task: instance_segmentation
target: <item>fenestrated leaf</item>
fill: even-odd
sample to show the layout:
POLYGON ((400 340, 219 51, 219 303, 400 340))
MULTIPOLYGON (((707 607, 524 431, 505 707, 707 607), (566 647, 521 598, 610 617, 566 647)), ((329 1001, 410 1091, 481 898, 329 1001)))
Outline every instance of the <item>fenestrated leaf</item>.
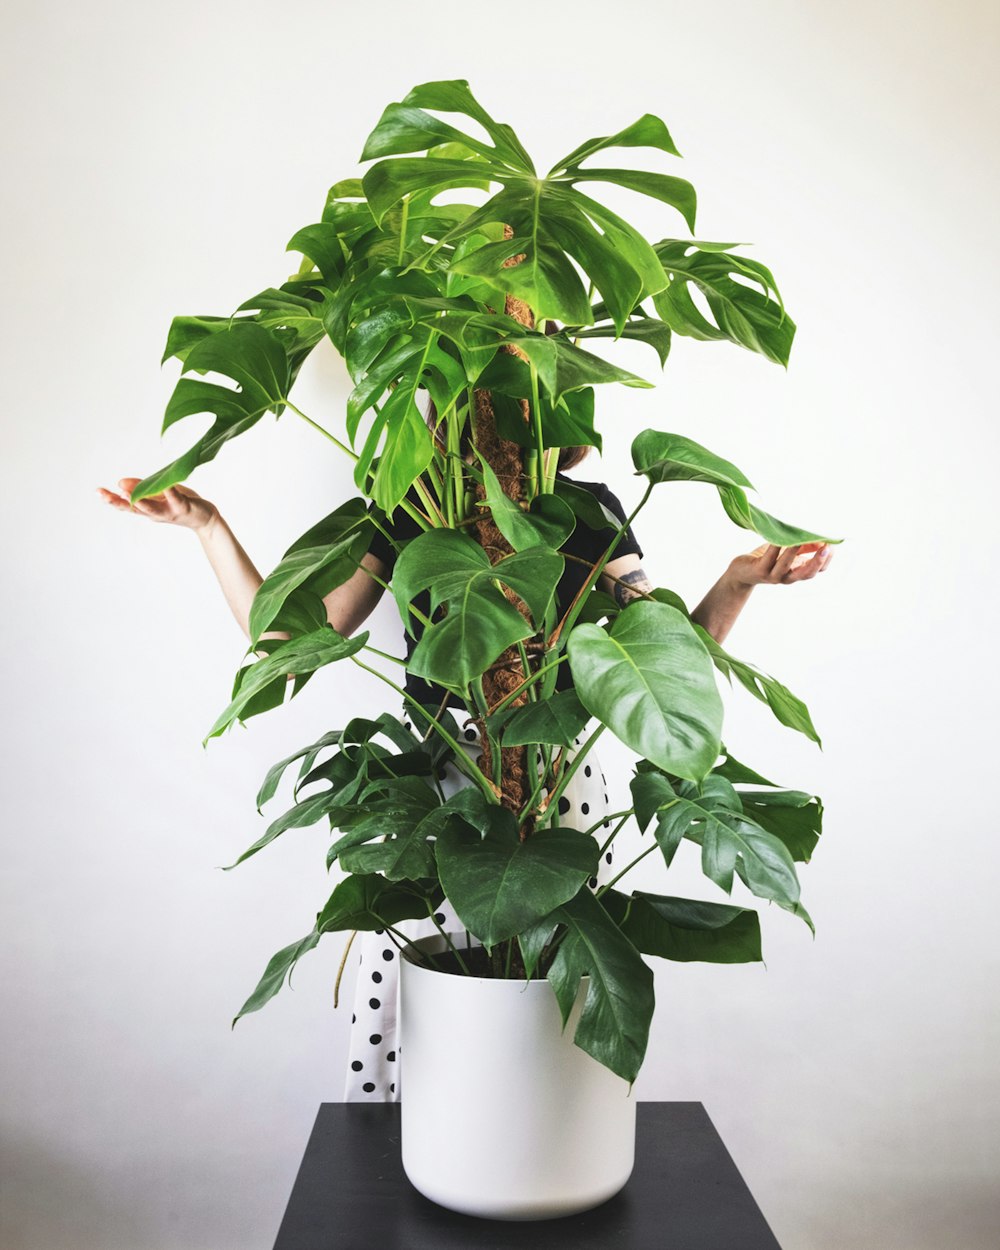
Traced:
POLYGON ((234 318, 226 316, 196 316, 182 315, 173 317, 170 325, 164 350, 161 360, 161 365, 173 356, 183 362, 191 348, 202 339, 216 333, 230 329, 234 318))
POLYGON ((570 182, 587 181, 600 181, 623 187, 654 198, 675 208, 680 212, 691 231, 695 230, 696 194, 694 187, 686 180, 674 176, 636 170, 587 168, 571 168, 564 177, 570 182))
POLYGON ((249 429, 270 409, 281 407, 290 385, 288 358, 280 340, 268 330, 252 321, 244 321, 209 334, 190 345, 184 360, 184 371, 217 372, 236 381, 239 389, 234 390, 220 384, 182 377, 176 385, 165 412, 162 431, 184 417, 196 414, 213 413, 216 418, 209 430, 183 455, 164 468, 142 480, 131 493, 131 500, 136 501, 158 493, 186 479, 194 468, 213 459, 225 442, 249 429))
MULTIPOLYGON (((498 139, 496 149, 444 127, 440 122, 393 105, 366 151, 370 154, 426 147, 446 135, 448 155, 471 151, 468 160, 397 157, 382 160, 366 173, 363 186, 378 221, 407 196, 433 196, 454 187, 499 183, 502 189, 437 239, 429 251, 412 262, 427 271, 436 253, 499 222, 511 225, 514 239, 487 242, 451 261, 454 270, 488 282, 498 294, 509 292, 527 300, 540 319, 551 317, 571 325, 584 325, 591 319, 587 294, 574 266, 579 265, 604 300, 619 332, 642 297, 660 290, 668 281, 654 250, 634 228, 575 188, 576 182, 607 181, 674 205, 693 224, 695 191, 683 179, 637 170, 585 169, 576 164, 557 168, 544 178, 536 177, 523 150, 503 153, 498 139), (523 257, 517 265, 505 265, 514 255, 523 257)), ((669 150, 669 137, 661 121, 648 116, 616 135, 590 141, 576 150, 589 155, 614 141, 620 146, 651 146, 669 150)), ((462 99, 457 108, 473 117, 469 100, 462 99)), ((514 138, 508 128, 503 138, 514 138)))
POLYGON ((704 340, 729 340, 787 367, 796 326, 786 314, 769 270, 758 262, 730 253, 733 244, 709 244, 701 241, 666 239, 656 245, 656 250, 669 281, 667 286, 654 294, 654 305, 661 318, 677 333, 704 340), (706 318, 692 299, 689 283, 699 289, 707 301, 715 323, 706 318), (733 273, 755 281, 763 288, 759 290, 734 279, 733 273))
MULTIPOLYGON (((480 124, 492 139, 498 154, 502 159, 530 173, 535 170, 530 158, 510 126, 504 123, 497 123, 475 98, 470 90, 468 81, 463 79, 430 81, 413 88, 402 101, 404 105, 445 112, 455 112, 464 114, 480 124)), ((463 142, 467 143, 469 137, 463 134, 463 142)))
MULTIPOLYGON (((529 370, 524 362, 504 352, 496 355, 493 361, 483 372, 479 384, 491 392, 497 429, 501 437, 530 449, 537 447, 533 424, 525 422, 521 404, 516 397, 529 398, 531 391, 529 370)), ((594 446, 600 451, 603 445, 602 437, 595 427, 595 395, 592 386, 566 391, 555 402, 545 388, 541 388, 539 398, 543 448, 581 446, 594 446)))
POLYGON ((614 890, 607 890, 601 897, 602 903, 634 946, 642 953, 682 962, 697 961, 728 964, 753 962, 762 960, 759 918, 755 910, 731 905, 659 895, 638 891, 629 896, 614 890))
POLYGON ((653 483, 682 480, 751 487, 753 486, 738 468, 685 436, 648 429, 639 434, 632 443, 631 453, 636 472, 645 476, 653 483))
POLYGON ((320 222, 300 228, 287 243, 286 251, 293 250, 299 252, 313 262, 320 271, 326 281, 335 287, 339 284, 345 270, 345 256, 339 240, 339 230, 333 222, 320 222))
POLYGON ((329 848, 325 859, 328 870, 347 851, 382 838, 409 838, 422 814, 390 809, 384 810, 376 803, 373 808, 353 806, 337 810, 332 815, 337 827, 347 830, 329 848))
POLYGON ((814 726, 806 704, 781 683, 747 662, 739 660, 732 656, 700 626, 695 625, 696 630, 707 648, 715 666, 727 677, 735 675, 741 685, 757 699, 767 704, 780 723, 803 734, 821 746, 821 740, 814 726))
POLYGON ((400 344, 396 335, 385 355, 374 361, 348 399, 347 430, 353 444, 361 416, 374 406, 376 412, 355 465, 354 480, 360 489, 368 489, 376 504, 391 515, 413 483, 433 459, 433 442, 416 399, 420 389, 426 389, 442 413, 465 391, 467 380, 464 368, 440 347, 436 330, 418 324, 408 329, 409 339, 400 344), (380 409, 376 406, 386 390, 390 390, 380 409), (371 486, 366 488, 369 472, 373 472, 371 486))
POLYGON ((770 791, 752 790, 740 790, 739 795, 745 811, 757 824, 782 841, 795 861, 808 863, 818 842, 822 828, 823 804, 817 797, 800 791, 782 790, 770 791))
POLYGON ((553 394, 558 395, 595 384, 620 383, 631 387, 651 389, 654 384, 599 357, 555 335, 550 337, 556 348, 556 383, 553 394))
POLYGON ((435 848, 442 888, 462 923, 488 948, 528 928, 575 895, 582 884, 596 872, 599 846, 593 837, 568 828, 542 829, 522 842, 508 826, 493 827, 483 836, 467 826, 451 824, 438 835, 435 848))
POLYGON ((611 135, 592 138, 581 144, 555 165, 550 172, 555 173, 576 165, 599 151, 612 147, 651 147, 679 157, 679 153, 664 122, 657 116, 647 113, 626 128, 611 135))
POLYGON ((649 772, 634 777, 631 785, 640 827, 645 827, 653 817, 656 821, 654 833, 668 866, 682 837, 702 845, 702 871, 727 893, 731 892, 735 870, 754 895, 772 900, 794 912, 801 892, 792 857, 783 842, 760 826, 743 810, 740 796, 730 783, 714 772, 699 785, 680 780, 675 787, 662 775, 649 772))
MULTIPOLYGON (((466 350, 481 352, 488 346, 505 344, 519 349, 536 369, 541 389, 552 402, 568 393, 599 384, 620 383, 634 387, 649 388, 654 384, 572 343, 565 334, 547 334, 530 330, 498 314, 471 313, 453 309, 441 316, 425 313, 425 323, 466 350), (426 315, 434 315, 434 322, 426 321, 426 315)), ((531 393, 530 374, 526 363, 504 353, 483 358, 475 377, 483 388, 527 398, 531 393)), ((550 416, 555 421, 564 410, 569 414, 562 419, 578 423, 585 419, 574 410, 559 406, 550 416)), ((554 436, 550 445, 574 445, 568 442, 559 443, 554 436)))
POLYGON ((689 621, 678 610, 665 604, 636 600, 618 615, 609 632, 596 624, 577 625, 570 634, 567 646, 575 687, 583 705, 629 747, 671 773, 697 781, 710 771, 719 754, 723 706, 713 677, 711 659, 689 621))
MULTIPOLYGON (((616 326, 604 324, 586 328, 573 329, 574 338, 622 338, 647 343, 655 350, 662 366, 664 366, 669 355, 671 343, 671 331, 669 326, 661 320, 646 316, 633 316, 627 321, 619 334, 616 326)), ((599 315, 599 310, 595 307, 594 312, 595 317, 599 315)))
POLYGON ((721 751, 723 757, 712 771, 734 784, 747 784, 758 785, 780 789, 777 784, 767 779, 748 766, 735 759, 723 743, 721 751))
POLYGON ((655 1004, 652 973, 636 949, 586 887, 554 913, 553 918, 566 925, 566 932, 547 975, 555 993, 565 1027, 577 996, 582 975, 589 975, 589 987, 574 1037, 575 1044, 630 1083, 634 1081, 642 1063, 648 1041, 649 1028, 655 1004))
POLYGON ((303 759, 300 774, 308 771, 316 757, 322 749, 339 742, 339 731, 332 731, 323 735, 315 742, 296 751, 272 766, 268 771, 256 797, 256 805, 258 812, 275 794, 283 776, 289 766, 298 760, 303 759))
POLYGON ((328 625, 311 633, 290 639, 265 658, 254 663, 241 685, 239 692, 216 721, 203 741, 203 745, 212 737, 219 735, 237 719, 252 696, 276 677, 293 673, 297 674, 310 673, 330 663, 354 654, 366 645, 369 635, 367 631, 347 639, 328 625))
POLYGON ((576 324, 589 320, 589 302, 567 253, 581 266, 603 297, 617 329, 621 330, 644 291, 643 278, 630 262, 592 223, 566 190, 542 185, 530 204, 522 204, 522 190, 517 184, 501 195, 515 232, 514 239, 484 245, 452 264, 460 272, 479 277, 501 289, 505 286, 523 299, 533 292, 542 309, 556 306, 577 311, 577 316, 561 318, 576 324), (504 261, 523 252, 526 258, 518 265, 503 268, 504 261))
POLYGON ((428 917, 440 901, 440 891, 435 888, 426 890, 415 882, 389 882, 377 874, 347 876, 336 888, 318 917, 316 926, 320 933, 337 930, 351 930, 372 931, 390 925, 394 926, 403 920, 428 917))
POLYGON ((574 690, 565 690, 517 710, 506 723, 502 737, 504 746, 513 746, 537 743, 571 746, 589 721, 590 714, 580 701, 574 690))
POLYGON ((343 849, 338 857, 342 868, 347 872, 366 874, 381 873, 387 880, 394 881, 415 878, 431 878, 437 873, 433 845, 425 837, 418 834, 416 827, 409 835, 398 835, 387 840, 343 849))
POLYGON ((391 103, 385 109, 377 125, 367 139, 360 160, 365 161, 387 156, 424 151, 442 144, 458 144, 467 150, 491 157, 498 155, 495 149, 417 107, 400 103, 391 103))
POLYGON ((258 985, 233 1019, 233 1027, 240 1017, 260 1009, 279 992, 294 966, 302 956, 316 946, 321 936, 319 929, 313 929, 309 934, 278 952, 269 961, 258 985))
POLYGON ((308 827, 316 823, 345 801, 342 792, 334 790, 325 790, 296 803, 293 807, 271 822, 264 834, 239 856, 233 864, 227 866, 224 870, 229 871, 261 850, 290 828, 308 827))
POLYGON ((324 302, 329 299, 329 291, 318 284, 312 287, 293 280, 278 288, 269 287, 244 301, 237 311, 255 311, 254 321, 274 334, 282 343, 290 364, 290 381, 294 381, 301 364, 315 345, 326 336, 323 318, 324 302))
MULTIPOLYGON (((365 195, 376 221, 380 223, 391 209, 405 197, 423 194, 434 196, 445 190, 456 188, 481 189, 496 181, 496 170, 504 168, 493 163, 461 159, 439 159, 403 156, 381 160, 367 171, 362 180, 365 195)), ((486 219, 475 221, 475 227, 480 229, 486 219)))
MULTIPOLYGON (((274 334, 251 319, 234 321, 230 328, 207 336, 195 343, 185 357, 183 372, 217 372, 237 383, 240 391, 226 393, 238 396, 243 410, 248 413, 279 406, 287 392, 287 359, 284 346, 274 334)), ((173 400, 168 405, 163 424, 163 431, 192 410, 177 405, 173 400)))

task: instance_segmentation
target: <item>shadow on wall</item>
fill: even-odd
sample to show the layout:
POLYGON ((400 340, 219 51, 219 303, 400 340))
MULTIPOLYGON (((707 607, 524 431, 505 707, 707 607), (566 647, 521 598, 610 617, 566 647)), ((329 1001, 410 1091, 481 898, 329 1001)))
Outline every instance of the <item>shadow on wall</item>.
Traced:
POLYGON ((141 1218, 140 1203, 123 1206, 116 1197, 108 1194, 107 1160, 95 1154, 88 1169, 79 1160, 54 1154, 48 1144, 44 1146, 26 1136, 22 1130, 4 1129, 2 1133, 2 1200, 0 1204, 0 1245, 5 1250, 136 1250, 156 1243, 157 1233, 141 1218))

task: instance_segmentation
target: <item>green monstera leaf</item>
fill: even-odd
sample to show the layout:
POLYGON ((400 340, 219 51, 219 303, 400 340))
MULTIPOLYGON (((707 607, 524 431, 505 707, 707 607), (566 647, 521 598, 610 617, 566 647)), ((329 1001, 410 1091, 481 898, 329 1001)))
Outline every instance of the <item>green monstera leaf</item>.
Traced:
POLYGON ((309 674, 326 665, 354 654, 365 646, 369 636, 367 631, 346 639, 328 624, 307 634, 288 640, 269 655, 250 666, 236 696, 215 722, 204 741, 221 734, 243 714, 251 697, 277 678, 283 678, 290 674, 309 674))
POLYGON ((544 617, 563 569, 563 556, 540 545, 508 556, 492 566, 484 550, 465 535, 452 530, 440 529, 423 533, 408 544, 396 563, 392 589, 404 620, 410 603, 420 592, 429 591, 431 610, 446 609, 443 618, 426 627, 408 665, 410 671, 446 686, 462 688, 483 672, 507 647, 530 636, 544 617), (536 625, 529 622, 495 585, 499 580, 523 599, 536 625))
POLYGON ((528 301, 539 319, 551 317, 574 326, 591 322, 591 305, 576 267, 580 267, 599 292, 619 333, 642 298, 663 289, 669 281, 653 248, 635 228, 578 189, 580 184, 606 182, 656 199, 678 210, 693 230, 696 196, 689 182, 674 176, 637 170, 587 167, 581 163, 607 147, 646 147, 679 156, 664 122, 648 114, 620 132, 582 143, 541 178, 509 127, 495 122, 474 98, 465 79, 423 84, 387 109, 366 143, 361 159, 382 158, 363 176, 363 187, 377 221, 403 200, 489 182, 502 188, 481 207, 454 224, 418 262, 425 270, 441 247, 454 247, 468 235, 496 222, 512 227, 513 237, 483 244, 452 261, 451 269, 528 301), (485 143, 434 117, 427 110, 462 114, 483 126, 494 142, 485 143), (446 143, 448 158, 435 154, 446 143), (421 158, 399 154, 425 152, 421 158), (520 255, 520 264, 505 264, 520 255))
POLYGON ((723 707, 715 683, 709 654, 682 612, 666 604, 637 600, 620 613, 609 631, 596 624, 577 625, 570 634, 567 646, 575 688, 583 705, 628 746, 667 771, 696 781, 708 774, 719 754, 723 707))
POLYGON ((586 886, 576 896, 553 913, 553 918, 565 926, 565 933, 547 976, 558 1001, 564 1027, 577 997, 582 976, 589 976, 588 990, 574 1036, 574 1043, 630 1083, 635 1079, 644 1058, 655 1001, 652 973, 628 938, 586 886))
POLYGON ((762 961, 759 917, 755 911, 737 906, 654 894, 637 890, 630 896, 614 890, 606 890, 600 900, 639 952, 681 962, 743 963, 762 961))
POLYGON ((206 334, 184 351, 184 371, 218 372, 238 384, 235 390, 217 383, 183 377, 175 387, 164 416, 163 431, 186 416, 208 413, 216 415, 211 428, 184 455, 140 482, 130 496, 134 501, 154 495, 186 479, 196 467, 213 459, 226 442, 253 427, 267 411, 280 409, 291 385, 290 369, 284 346, 273 333, 251 320, 206 334))
POLYGON ((296 589, 306 587, 321 597, 351 577, 370 542, 371 535, 366 504, 363 499, 353 499, 336 509, 294 543, 257 589, 250 611, 248 626, 252 645, 258 641, 262 632, 270 628, 281 610, 296 589))
POLYGON ((799 905, 800 887, 792 857, 784 841, 761 826, 744 810, 741 798, 731 783, 714 773, 699 786, 682 780, 674 787, 666 777, 654 772, 640 772, 631 783, 638 821, 643 830, 655 819, 654 834, 669 867, 681 839, 687 838, 701 845, 703 873, 729 894, 736 873, 756 896, 771 900, 810 921, 799 905))
POLYGON ((546 829, 520 842, 514 823, 496 823, 484 836, 467 825, 453 823, 437 839, 435 851, 442 887, 463 924, 488 948, 532 926, 575 895, 586 880, 596 872, 599 849, 597 842, 589 835, 566 828, 546 829))
POLYGON ((736 244, 666 239, 656 245, 656 252, 669 282, 654 294, 654 305, 660 317, 675 333, 704 340, 728 340, 787 367, 796 326, 788 316, 770 271, 758 261, 731 253, 736 244), (707 319, 692 298, 691 287, 700 291, 709 306, 715 323, 707 319), (761 289, 747 285, 748 280, 761 289))

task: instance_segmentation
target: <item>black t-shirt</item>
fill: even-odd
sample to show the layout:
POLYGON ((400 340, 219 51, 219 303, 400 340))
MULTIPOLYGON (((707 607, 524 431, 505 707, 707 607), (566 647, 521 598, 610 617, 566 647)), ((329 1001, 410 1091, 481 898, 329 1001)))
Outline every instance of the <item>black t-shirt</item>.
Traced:
MULTIPOLYGON (((556 602, 560 615, 568 608, 585 582, 592 567, 603 555, 613 532, 610 528, 594 530, 578 519, 573 532, 560 549, 564 555, 576 557, 588 563, 584 564, 568 558, 556 592, 556 602)), ((583 481, 557 473, 556 478, 587 490, 623 523, 627 515, 620 501, 604 483, 583 481)), ((421 703, 437 706, 443 698, 444 689, 408 672, 405 684, 406 693, 421 703)), ((404 544, 424 531, 400 508, 387 528, 394 541, 404 544)), ((389 571, 389 580, 397 555, 396 550, 381 532, 376 529, 369 548, 370 553, 378 557, 389 571)), ((642 557, 643 553, 632 530, 628 527, 621 537, 610 559, 614 560, 631 553, 642 557)), ((420 637, 421 624, 413 617, 412 624, 416 637, 405 634, 408 660, 412 654, 420 637)), ((568 664, 564 664, 559 667, 556 689, 567 689, 572 683, 568 664)), ((429 610, 429 597, 426 592, 414 600, 415 606, 426 614, 429 610)), ((449 701, 460 704, 457 698, 449 701)))

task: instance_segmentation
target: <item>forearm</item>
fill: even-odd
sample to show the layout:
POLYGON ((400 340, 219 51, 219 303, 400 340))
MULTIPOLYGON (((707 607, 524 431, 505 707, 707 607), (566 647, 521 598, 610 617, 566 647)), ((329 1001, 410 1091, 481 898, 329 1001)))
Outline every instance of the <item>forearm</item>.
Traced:
MULTIPOLYGON (((211 520, 196 531, 203 549, 215 574, 232 613, 243 632, 249 638, 249 614, 254 598, 263 579, 223 517, 217 512, 211 520)), ((289 638, 288 632, 266 631, 260 636, 264 638, 289 638)))
POLYGON ((753 586, 736 578, 731 569, 727 569, 691 613, 691 619, 704 628, 719 644, 723 643, 750 596, 753 586))

